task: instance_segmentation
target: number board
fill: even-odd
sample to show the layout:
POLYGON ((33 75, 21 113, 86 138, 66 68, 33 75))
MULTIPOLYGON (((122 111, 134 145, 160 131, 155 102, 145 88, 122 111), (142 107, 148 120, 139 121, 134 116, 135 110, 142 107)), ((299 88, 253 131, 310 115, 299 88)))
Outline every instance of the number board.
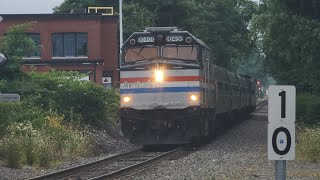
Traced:
POLYGON ((155 42, 155 38, 152 36, 148 36, 146 37, 138 37, 138 43, 146 43, 155 42))
POLYGON ((183 36, 166 36, 166 42, 182 42, 183 40, 183 36))
POLYGON ((294 86, 270 86, 269 89, 268 111, 268 121, 271 123, 285 122, 286 123, 294 123, 295 121, 296 107, 296 90, 294 86))

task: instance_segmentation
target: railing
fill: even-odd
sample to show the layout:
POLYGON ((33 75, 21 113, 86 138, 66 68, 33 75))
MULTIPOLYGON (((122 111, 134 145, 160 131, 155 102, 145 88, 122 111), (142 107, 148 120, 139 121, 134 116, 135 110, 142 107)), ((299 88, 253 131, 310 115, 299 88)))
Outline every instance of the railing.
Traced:
POLYGON ((94 13, 99 14, 97 13, 104 15, 112 15, 114 14, 113 7, 88 7, 88 13, 91 14, 89 13, 94 13))

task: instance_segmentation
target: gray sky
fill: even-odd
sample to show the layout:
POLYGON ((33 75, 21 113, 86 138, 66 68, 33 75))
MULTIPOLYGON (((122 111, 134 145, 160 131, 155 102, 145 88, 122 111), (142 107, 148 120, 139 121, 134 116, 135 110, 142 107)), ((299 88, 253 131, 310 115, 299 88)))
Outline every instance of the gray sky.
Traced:
POLYGON ((0 0, 0 14, 45 14, 52 13, 52 9, 56 6, 61 4, 64 0, 0 0))
MULTIPOLYGON (((0 14, 45 14, 52 13, 52 9, 56 6, 61 4, 64 0, 0 0, 0 14)), ((252 0, 257 2, 260 0, 252 0)))

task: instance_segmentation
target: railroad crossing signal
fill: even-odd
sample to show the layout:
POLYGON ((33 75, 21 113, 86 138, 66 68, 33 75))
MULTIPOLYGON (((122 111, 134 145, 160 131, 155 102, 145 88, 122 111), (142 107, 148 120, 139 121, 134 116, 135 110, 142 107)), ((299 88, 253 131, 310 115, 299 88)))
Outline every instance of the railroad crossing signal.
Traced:
POLYGON ((295 156, 295 120, 296 106, 295 108, 296 100, 296 90, 294 86, 269 86, 268 119, 269 123, 268 128, 268 160, 294 160, 295 156))

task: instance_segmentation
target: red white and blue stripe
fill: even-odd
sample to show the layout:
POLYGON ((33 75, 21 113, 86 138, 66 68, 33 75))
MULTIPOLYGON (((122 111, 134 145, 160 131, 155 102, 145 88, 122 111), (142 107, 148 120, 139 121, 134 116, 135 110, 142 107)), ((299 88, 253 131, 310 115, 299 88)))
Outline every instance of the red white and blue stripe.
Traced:
POLYGON ((201 88, 200 87, 200 81, 199 70, 195 69, 190 69, 186 70, 163 70, 164 78, 162 82, 155 82, 155 75, 154 71, 150 70, 142 71, 120 71, 120 89, 121 99, 125 96, 130 96, 133 101, 129 103, 125 103, 121 102, 121 107, 130 107, 138 109, 149 109, 155 106, 160 105, 169 108, 184 108, 191 105, 189 104, 196 105, 193 103, 199 104, 199 102, 190 102, 190 94, 200 95, 201 88))

